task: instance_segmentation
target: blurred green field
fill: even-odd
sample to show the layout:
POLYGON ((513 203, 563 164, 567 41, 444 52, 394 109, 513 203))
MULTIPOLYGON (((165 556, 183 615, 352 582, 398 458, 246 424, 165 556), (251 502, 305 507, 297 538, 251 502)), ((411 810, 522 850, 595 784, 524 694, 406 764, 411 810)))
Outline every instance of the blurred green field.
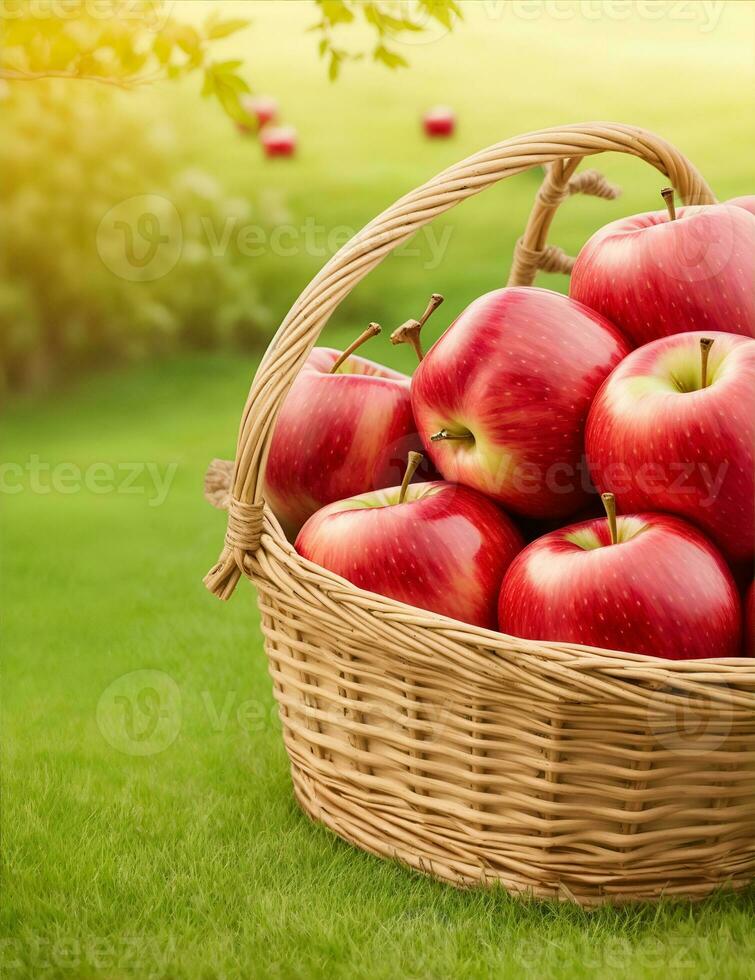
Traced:
MULTIPOLYGON (((228 606, 213 600, 200 583, 222 540, 223 519, 202 501, 202 475, 211 456, 229 457, 255 359, 230 352, 192 353, 108 372, 9 405, 3 425, 4 460, 22 470, 4 469, 2 576, 4 596, 1 970, 7 977, 411 977, 666 978, 750 977, 755 956, 755 893, 720 895, 696 907, 681 903, 584 913, 571 907, 513 901, 500 893, 462 894, 352 849, 307 821, 294 804, 250 589, 242 586, 228 606), (126 703, 143 679, 170 698, 166 716, 154 715, 154 702, 126 703)), ((507 135, 563 122, 604 117, 654 128, 692 157, 721 198, 749 192, 752 4, 727 4, 715 29, 703 32, 700 21, 516 18, 508 5, 465 5, 466 23, 453 35, 406 51, 412 68, 394 75, 370 64, 351 66, 337 85, 329 85, 303 27, 313 19, 309 5, 258 3, 250 33, 228 42, 229 57, 242 53, 259 90, 275 93, 302 140, 296 160, 266 164, 253 140, 239 137, 214 106, 167 87, 137 96, 177 121, 187 162, 217 176, 228 193, 267 201, 296 230, 309 218, 327 235, 340 225, 356 230, 397 197, 467 153, 507 135), (428 103, 453 104, 462 123, 453 141, 427 143, 418 137, 417 116, 428 103)), ((435 241, 448 244, 435 267, 425 238, 418 255, 392 256, 344 302, 327 334, 338 345, 373 318, 389 328, 421 309, 430 291, 443 291, 448 301, 427 329, 434 338, 472 297, 505 282, 513 243, 523 227, 538 177, 525 174, 460 207, 434 225, 435 241)), ((559 215, 551 239, 573 252, 594 227, 619 214, 656 206, 660 177, 637 160, 600 158, 599 167, 626 188, 620 201, 571 200, 559 215)), ((300 248, 251 258, 249 271, 276 323, 326 256, 300 248)), ((369 355, 409 371, 411 357, 382 338, 372 342, 369 355)), ((542 283, 563 289, 564 281, 543 276, 542 283)))

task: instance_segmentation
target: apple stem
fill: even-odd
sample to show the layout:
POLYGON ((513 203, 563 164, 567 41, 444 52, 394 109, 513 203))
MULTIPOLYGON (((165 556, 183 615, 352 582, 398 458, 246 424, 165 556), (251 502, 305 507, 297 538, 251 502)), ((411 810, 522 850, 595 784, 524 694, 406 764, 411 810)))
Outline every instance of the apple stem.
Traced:
POLYGON ((329 372, 331 374, 335 374, 343 363, 347 360, 350 355, 369 339, 377 335, 381 332, 381 328, 379 324, 372 322, 365 331, 356 338, 340 355, 334 363, 329 372))
POLYGON ((424 355, 422 348, 420 336, 422 328, 430 316, 444 302, 444 297, 438 293, 433 293, 422 316, 418 320, 410 319, 393 331, 390 338, 392 344, 408 343, 414 350, 420 363, 423 359, 424 355))
POLYGON ((700 338, 701 364, 701 388, 705 389, 708 385, 708 361, 710 350, 715 340, 711 338, 700 338))
POLYGON ((674 197, 674 189, 671 187, 665 187, 661 190, 661 194, 666 204, 668 211, 670 220, 673 221, 677 219, 674 197))
POLYGON ((464 440, 473 439, 473 436, 471 432, 460 434, 451 433, 448 429, 443 429, 430 436, 431 441, 435 442, 445 440, 464 440))
POLYGON ((608 521, 611 544, 618 544, 618 538, 615 495, 609 492, 601 493, 601 498, 605 509, 608 521))
POLYGON ((423 459, 423 454, 412 450, 408 454, 407 464, 400 489, 398 504, 400 504, 404 502, 408 487, 412 478, 423 459))

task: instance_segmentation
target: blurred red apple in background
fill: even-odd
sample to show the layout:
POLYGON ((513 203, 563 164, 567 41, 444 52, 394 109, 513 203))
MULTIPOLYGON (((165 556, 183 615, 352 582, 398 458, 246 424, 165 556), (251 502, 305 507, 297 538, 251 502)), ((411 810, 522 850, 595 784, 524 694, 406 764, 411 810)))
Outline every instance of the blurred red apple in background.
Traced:
MULTIPOLYGON (((409 485, 405 477, 404 486, 372 492, 330 504, 309 519, 295 540, 298 553, 343 577, 360 588, 475 625, 495 630, 497 596, 505 570, 524 543, 512 522, 491 501, 475 491, 440 481, 409 485)), ((406 476, 419 461, 420 453, 412 454, 406 476)))
POLYGON ((423 125, 426 135, 430 137, 447 137, 453 135, 455 128, 455 116, 452 109, 446 106, 436 106, 425 113, 423 117, 423 125))
POLYGON ((609 519, 601 518, 562 528, 531 543, 515 558, 503 580, 499 603, 499 626, 503 632, 528 639, 560 641, 674 659, 739 656, 741 620, 739 595, 723 558, 701 532, 676 517, 652 513, 641 513, 617 518, 608 494, 609 519))
POLYGON ((586 426, 586 450, 592 478, 599 490, 615 492, 620 511, 660 510, 678 514, 701 526, 732 561, 749 558, 755 549, 755 516, 753 512, 755 449, 755 340, 731 334, 695 332, 662 338, 632 352, 615 370, 595 398, 586 426))
POLYGON ((583 431, 590 404, 601 383, 630 349, 618 331, 601 316, 562 295, 542 289, 517 287, 498 290, 479 297, 465 310, 422 359, 412 379, 412 405, 418 429, 432 461, 445 479, 470 486, 495 498, 507 508, 525 516, 553 518, 573 513, 585 504, 590 483, 582 469, 583 431))
POLYGON ((297 132, 293 126, 265 126, 260 133, 260 138, 265 154, 269 157, 290 157, 295 153, 297 142, 297 132))
POLYGON ((248 104, 249 108, 256 117, 260 126, 263 126, 277 117, 278 111, 278 103, 273 97, 264 95, 249 97, 248 104))
POLYGON ((249 123, 237 122, 238 128, 244 132, 253 132, 276 118, 278 111, 278 102, 270 96, 261 95, 257 96, 245 95, 240 99, 242 107, 249 117, 249 123))
MULTIPOLYGON (((369 490, 391 486, 400 480, 407 451, 421 447, 410 405, 410 380, 407 376, 353 354, 359 345, 381 331, 377 324, 372 324, 344 353, 328 348, 313 349, 286 397, 275 426, 265 473, 265 497, 286 533, 293 538, 307 518, 325 504, 369 490), (400 468, 397 476, 395 458, 400 453, 400 468)), ((433 469, 426 464, 419 478, 435 475, 433 469)))
POLYGON ((742 207, 730 204, 680 208, 677 214, 671 197, 664 191, 671 212, 652 212, 619 219, 599 230, 580 251, 572 271, 569 295, 609 318, 638 346, 662 336, 695 330, 718 331, 755 336, 755 217, 742 207))

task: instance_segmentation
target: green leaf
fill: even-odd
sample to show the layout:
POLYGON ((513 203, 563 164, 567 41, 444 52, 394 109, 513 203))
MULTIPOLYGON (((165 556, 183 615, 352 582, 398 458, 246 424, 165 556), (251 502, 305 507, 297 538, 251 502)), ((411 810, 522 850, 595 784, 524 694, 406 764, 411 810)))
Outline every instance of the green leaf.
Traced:
POLYGON ((397 34, 403 31, 419 32, 423 30, 422 26, 405 17, 394 17, 374 3, 367 3, 361 9, 366 20, 374 26, 381 34, 387 30, 397 34))
POLYGON ((195 29, 189 25, 181 24, 176 24, 174 30, 175 40, 178 46, 188 55, 195 55, 201 45, 201 38, 195 29))
POLYGON ((394 69, 400 67, 407 67, 408 63, 403 57, 388 49, 384 45, 380 44, 374 49, 373 56, 374 60, 382 62, 389 68, 394 69))
POLYGON ((173 49, 173 40, 166 34, 161 32, 156 35, 152 47, 153 52, 157 59, 161 65, 166 65, 170 60, 173 49))
POLYGON ((227 76, 215 77, 215 94, 224 110, 230 117, 236 121, 248 124, 249 118, 248 114, 240 104, 239 93, 232 85, 228 84, 228 80, 227 76))
POLYGON ((204 72, 204 79, 201 91, 202 97, 207 97, 215 93, 215 77, 212 71, 209 69, 204 72))
POLYGON ((322 11, 324 19, 332 26, 342 23, 351 23, 355 16, 343 0, 318 0, 318 5, 322 11))
POLYGON ((328 76, 331 83, 337 79, 340 72, 341 62, 341 55, 337 52, 331 49, 331 58, 328 70, 328 76))
POLYGON ((459 19, 463 18, 462 12, 460 8, 454 0, 420 0, 420 5, 426 12, 431 17, 440 23, 450 31, 453 25, 453 14, 459 19))
POLYGON ((48 67, 52 70, 62 70, 68 67, 74 60, 78 56, 79 50, 78 46, 72 38, 65 34, 60 33, 51 42, 49 54, 48 67))
POLYGON ((226 21, 217 21, 213 23, 207 22, 205 29, 207 38, 212 39, 217 39, 224 38, 248 26, 251 22, 246 19, 237 18, 226 21))
POLYGON ((224 74, 223 73, 233 72, 244 64, 242 60, 235 59, 221 62, 216 62, 211 65, 211 69, 216 73, 224 74))

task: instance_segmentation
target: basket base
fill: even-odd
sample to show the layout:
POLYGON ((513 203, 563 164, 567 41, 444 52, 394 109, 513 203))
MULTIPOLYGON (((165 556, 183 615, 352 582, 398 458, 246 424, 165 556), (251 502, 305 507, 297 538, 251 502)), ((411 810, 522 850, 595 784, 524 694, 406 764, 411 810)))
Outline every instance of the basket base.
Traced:
POLYGON ((444 850, 432 844, 432 827, 406 814, 390 813, 387 808, 366 806, 364 801, 317 783, 292 761, 291 769, 295 799, 303 811, 315 822, 325 826, 346 842, 376 856, 390 859, 460 889, 501 887, 514 897, 556 900, 577 904, 585 908, 641 902, 654 902, 670 898, 698 901, 718 891, 739 891, 752 884, 752 870, 748 869, 725 880, 704 880, 691 868, 689 880, 673 882, 643 881, 636 875, 595 876, 595 880, 551 876, 542 868, 507 869, 482 863, 472 864, 460 857, 449 862, 447 838, 443 840, 444 850))

